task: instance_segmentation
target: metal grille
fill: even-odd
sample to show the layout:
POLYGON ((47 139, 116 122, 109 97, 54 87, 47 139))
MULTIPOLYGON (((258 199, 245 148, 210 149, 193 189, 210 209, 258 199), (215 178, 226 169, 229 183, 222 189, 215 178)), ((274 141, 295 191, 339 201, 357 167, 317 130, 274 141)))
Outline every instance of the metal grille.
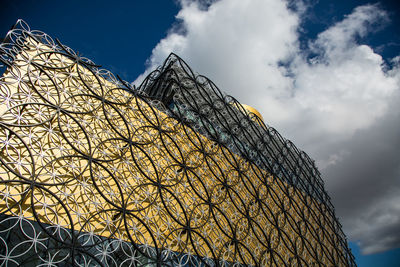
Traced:
POLYGON ((162 67, 149 75, 138 90, 41 32, 32 30, 21 20, 7 35, 0 47, 0 58, 4 71, 0 81, 0 262, 8 266, 34 266, 38 265, 69 266, 332 266, 356 266, 315 166, 306 155, 255 116, 246 112, 233 97, 223 95, 213 83, 203 76, 195 75, 179 57, 171 55, 162 67))

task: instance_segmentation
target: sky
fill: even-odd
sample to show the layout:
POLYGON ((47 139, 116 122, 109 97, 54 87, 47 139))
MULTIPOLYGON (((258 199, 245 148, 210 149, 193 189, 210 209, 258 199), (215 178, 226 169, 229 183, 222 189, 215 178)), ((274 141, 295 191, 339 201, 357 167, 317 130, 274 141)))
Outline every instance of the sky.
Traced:
POLYGON ((136 85, 152 70, 162 63, 171 52, 178 54, 198 73, 207 76, 225 93, 232 95, 242 103, 255 107, 262 115, 266 123, 273 127, 316 160, 336 212, 359 266, 400 266, 400 152, 400 104, 400 5, 393 1, 304 0, 300 1, 267 0, 173 1, 166 0, 130 1, 3 1, 0 11, 0 35, 4 35, 18 18, 22 18, 34 29, 42 30, 107 69, 136 85))

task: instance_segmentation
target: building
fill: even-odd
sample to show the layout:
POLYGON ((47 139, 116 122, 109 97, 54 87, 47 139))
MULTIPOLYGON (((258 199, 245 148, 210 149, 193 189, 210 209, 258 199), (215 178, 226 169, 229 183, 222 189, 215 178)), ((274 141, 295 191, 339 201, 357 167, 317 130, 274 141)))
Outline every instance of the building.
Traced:
POLYGON ((194 73, 177 55, 171 55, 160 68, 151 73, 137 89, 43 33, 31 30, 23 21, 18 21, 0 45, 3 72, 0 82, 0 261, 7 266, 50 264, 63 266, 356 266, 317 169, 312 160, 272 128, 266 125, 255 111, 237 102, 233 97, 222 94, 210 80, 194 73))

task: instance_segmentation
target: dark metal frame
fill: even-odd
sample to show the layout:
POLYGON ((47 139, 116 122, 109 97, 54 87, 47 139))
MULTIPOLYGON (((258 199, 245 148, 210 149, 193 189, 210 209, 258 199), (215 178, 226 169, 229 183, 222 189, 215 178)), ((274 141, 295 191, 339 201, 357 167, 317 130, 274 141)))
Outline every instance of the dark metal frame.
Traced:
POLYGON ((116 265, 127 266, 148 265, 184 266, 266 265, 291 266, 310 265, 355 266, 355 262, 315 164, 306 154, 255 115, 246 111, 233 97, 222 94, 212 81, 203 76, 194 74, 188 65, 176 55, 169 56, 161 67, 149 74, 138 89, 124 81, 41 32, 32 30, 20 19, 0 45, 0 61, 6 76, 14 79, 32 92, 33 101, 8 93, 9 79, 0 80, 0 105, 8 105, 0 120, 0 190, 0 244, 0 263, 33 265, 55 260, 58 266, 116 265), (76 229, 70 205, 51 189, 55 187, 68 191, 69 183, 81 183, 89 169, 91 185, 108 208, 87 219, 81 229, 76 229), (142 180, 135 190, 155 190, 145 209, 129 209, 126 201, 139 199, 134 192, 124 193, 124 182, 115 165, 128 158, 142 180), (68 147, 66 156, 54 156, 42 164, 36 160, 36 142, 44 142, 39 135, 27 143, 28 129, 47 129, 46 135, 54 125, 60 141, 54 141, 54 147, 62 143, 68 147), (37 211, 35 193, 51 197, 64 211, 70 223, 69 227, 56 227, 59 214, 52 217, 57 221, 46 220, 37 211), (161 207, 165 219, 171 220, 177 225, 160 245, 154 231, 154 221, 146 222, 143 212, 153 206, 161 207), (72 165, 84 161, 88 165, 79 171, 69 169, 64 182, 38 183, 38 176, 51 168, 66 169, 59 162, 72 165), (87 233, 85 226, 95 217, 104 215, 114 226, 112 233, 106 237, 87 233), (76 83, 83 86, 79 93, 63 88, 57 77, 58 73, 63 74, 76 69, 76 83), (20 59, 30 38, 49 47, 52 51, 39 53, 33 60, 27 54, 20 59), (97 123, 93 116, 101 118, 106 138, 98 143, 92 137, 98 133, 83 122, 86 117, 97 123), (130 228, 133 220, 148 236, 150 246, 134 237, 130 228), (187 192, 197 199, 188 207, 177 191, 182 186, 191 189, 187 192), (208 214, 200 226, 195 223, 195 210, 201 206, 206 207, 208 214), (136 115, 146 123, 136 127, 133 123, 133 119, 125 115, 131 106, 135 106, 136 115), (101 177, 104 173, 115 186, 123 199, 113 198, 112 188, 103 183, 101 177), (169 249, 169 241, 179 237, 185 240, 183 249, 176 251, 169 249), (226 243, 214 249, 211 236, 217 232, 222 234, 226 243), (32 79, 35 75, 44 77, 53 84, 51 89, 41 88, 40 81, 32 79), (11 188, 25 188, 16 202, 7 192, 11 188), (18 81, 18 73, 7 73, 6 69, 14 71, 29 65, 28 73, 18 81), (172 170, 178 178, 173 182, 165 182, 163 174, 167 170, 172 170), (206 235, 201 232, 209 222, 216 224, 215 231, 206 235), (152 155, 147 148, 157 144, 164 155, 152 155), (206 187, 208 177, 200 177, 205 165, 213 183, 211 187, 206 187), (41 117, 34 123, 24 120, 24 116, 33 117, 40 113, 41 117), (190 162, 184 155, 200 155, 198 162, 190 162), (22 210, 32 209, 33 217, 24 218, 22 210), (121 240, 118 229, 126 229, 126 240, 121 240), (29 166, 18 164, 24 157, 28 158, 29 166), (263 251, 257 252, 251 250, 256 242, 263 251), (59 66, 61 57, 67 59, 69 64, 59 66), (254 236, 254 244, 246 245, 249 236, 254 236), (201 248, 208 250, 211 256, 206 258, 201 248), (103 82, 114 84, 112 89, 107 89, 103 82), (183 143, 178 135, 186 137, 187 147, 183 143), (27 198, 31 198, 29 207, 23 206, 27 198), (229 205, 231 211, 224 211, 224 205, 229 205), (261 216, 267 225, 259 225, 261 216), (24 251, 23 243, 29 244, 29 249, 24 251), (196 246, 196 240, 203 242, 202 246, 196 246), (278 250, 281 246, 286 250, 284 254, 278 250), (176 205, 168 204, 171 197, 176 205), (82 134, 74 134, 69 127, 82 134), (108 152, 101 157, 100 150, 108 152), (158 167, 161 161, 168 164, 158 167))

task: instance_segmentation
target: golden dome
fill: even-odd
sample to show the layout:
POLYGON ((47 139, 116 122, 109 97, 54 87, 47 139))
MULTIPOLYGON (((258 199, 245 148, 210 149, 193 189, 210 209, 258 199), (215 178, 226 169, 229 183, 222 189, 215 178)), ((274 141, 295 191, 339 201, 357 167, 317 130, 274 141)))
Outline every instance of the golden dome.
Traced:
POLYGON ((248 105, 244 104, 240 104, 246 111, 248 113, 252 113, 256 115, 260 120, 264 121, 263 117, 262 116, 256 109, 248 105))

